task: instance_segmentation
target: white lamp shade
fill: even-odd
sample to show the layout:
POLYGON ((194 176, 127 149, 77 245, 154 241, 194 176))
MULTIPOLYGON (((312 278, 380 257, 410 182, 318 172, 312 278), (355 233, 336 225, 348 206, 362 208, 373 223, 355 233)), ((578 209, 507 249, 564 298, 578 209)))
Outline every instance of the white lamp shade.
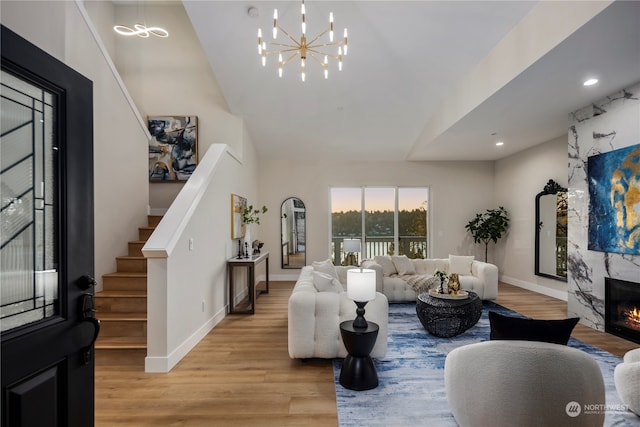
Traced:
POLYGON ((349 253, 360 252, 361 248, 361 240, 359 239, 343 239, 343 251, 349 253))
POLYGON ((347 271, 347 296, 354 301, 363 302, 374 300, 376 296, 376 278, 375 271, 371 269, 351 269, 347 271))

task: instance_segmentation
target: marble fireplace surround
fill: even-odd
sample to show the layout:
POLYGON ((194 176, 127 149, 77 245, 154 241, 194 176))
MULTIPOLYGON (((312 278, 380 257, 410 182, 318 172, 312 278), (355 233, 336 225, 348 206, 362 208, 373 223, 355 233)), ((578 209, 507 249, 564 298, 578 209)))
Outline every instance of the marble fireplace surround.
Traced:
POLYGON ((568 315, 580 317, 582 323, 595 329, 604 331, 605 327, 604 311, 605 285, 605 277, 637 282, 640 278, 640 256, 592 251, 588 250, 589 194, 587 175, 587 157, 640 143, 640 82, 591 105, 571 113, 569 119, 568 146, 568 191, 569 205, 568 248, 568 315))

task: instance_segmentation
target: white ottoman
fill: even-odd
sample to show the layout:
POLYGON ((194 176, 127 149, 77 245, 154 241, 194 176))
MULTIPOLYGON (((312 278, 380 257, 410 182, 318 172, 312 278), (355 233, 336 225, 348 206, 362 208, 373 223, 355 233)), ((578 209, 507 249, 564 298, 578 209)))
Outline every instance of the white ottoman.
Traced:
POLYGON ((621 399, 635 414, 640 415, 640 348, 629 351, 624 355, 624 362, 615 367, 614 377, 616 389, 621 399))

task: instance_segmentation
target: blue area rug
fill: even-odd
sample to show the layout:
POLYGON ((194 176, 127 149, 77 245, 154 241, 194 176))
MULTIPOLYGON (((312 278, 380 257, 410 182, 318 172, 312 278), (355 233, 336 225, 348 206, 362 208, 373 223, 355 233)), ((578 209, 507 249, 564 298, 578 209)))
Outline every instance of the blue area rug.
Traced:
MULTIPOLYGON (((388 349, 385 359, 375 361, 379 379, 379 386, 373 390, 354 391, 341 387, 338 380, 343 359, 335 359, 333 363, 339 422, 340 427, 359 426, 428 426, 432 427, 447 426, 457 426, 447 402, 444 383, 444 366, 446 355, 453 349, 463 345, 488 340, 490 331, 488 316, 488 310, 514 316, 520 315, 493 302, 485 302, 482 316, 477 325, 457 337, 449 338, 440 338, 429 335, 424 329, 416 314, 415 304, 389 304, 388 349)), ((589 353, 598 363, 602 371, 605 383, 607 408, 605 426, 640 426, 640 418, 627 411, 620 410, 622 404, 615 389, 613 374, 615 367, 622 359, 571 337, 569 345, 589 353)))

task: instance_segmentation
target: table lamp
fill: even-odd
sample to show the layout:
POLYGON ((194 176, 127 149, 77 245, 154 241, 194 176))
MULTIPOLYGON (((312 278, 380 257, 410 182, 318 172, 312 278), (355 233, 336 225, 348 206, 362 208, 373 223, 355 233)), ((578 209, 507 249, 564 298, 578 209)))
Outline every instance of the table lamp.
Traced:
POLYGON ((346 260, 347 265, 356 265, 358 264, 356 255, 355 254, 361 251, 361 239, 355 239, 351 238, 349 239, 343 239, 343 250, 347 253, 346 260))
POLYGON ((356 317, 353 322, 353 328, 366 329, 368 325, 364 317, 365 311, 364 307, 368 301, 374 300, 376 296, 376 274, 374 270, 361 268, 359 269, 351 269, 347 271, 347 296, 354 301, 357 307, 356 312, 356 317))

